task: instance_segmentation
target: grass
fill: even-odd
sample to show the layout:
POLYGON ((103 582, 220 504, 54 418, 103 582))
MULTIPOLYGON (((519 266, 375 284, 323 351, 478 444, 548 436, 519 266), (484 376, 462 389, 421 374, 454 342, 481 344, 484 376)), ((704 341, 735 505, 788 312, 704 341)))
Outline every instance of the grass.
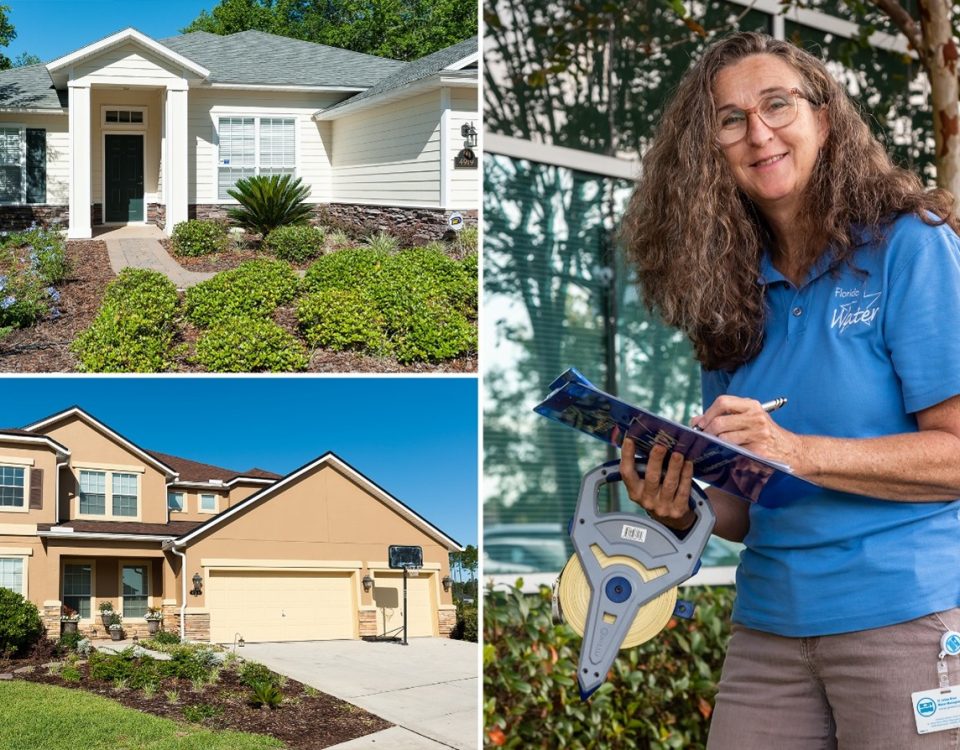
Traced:
POLYGON ((15 680, 0 683, 0 746, 6 750, 138 750, 255 750, 284 747, 279 741, 265 736, 234 732, 216 732, 154 716, 124 707, 113 701, 79 691, 15 680))

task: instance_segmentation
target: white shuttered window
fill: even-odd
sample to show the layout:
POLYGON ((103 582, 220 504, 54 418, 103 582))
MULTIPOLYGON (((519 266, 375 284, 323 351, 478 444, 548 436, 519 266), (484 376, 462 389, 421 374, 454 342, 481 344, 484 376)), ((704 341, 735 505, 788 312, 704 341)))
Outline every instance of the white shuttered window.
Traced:
POLYGON ((256 175, 295 174, 296 162, 296 120, 291 118, 246 117, 220 117, 218 123, 219 145, 218 176, 218 200, 229 200, 228 190, 232 188, 238 179, 256 175))

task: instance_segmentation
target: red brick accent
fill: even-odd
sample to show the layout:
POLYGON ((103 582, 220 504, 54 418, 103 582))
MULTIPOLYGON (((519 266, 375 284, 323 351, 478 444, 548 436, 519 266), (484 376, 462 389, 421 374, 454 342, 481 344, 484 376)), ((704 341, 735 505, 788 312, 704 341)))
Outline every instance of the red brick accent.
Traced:
POLYGON ((456 611, 451 609, 452 610, 439 610, 439 633, 440 637, 445 637, 449 638, 456 625, 456 611))
POLYGON ((359 633, 360 637, 370 636, 374 636, 378 635, 377 628, 377 615, 376 610, 359 610, 359 633))
POLYGON ((40 205, 32 206, 0 206, 0 231, 20 231, 28 228, 34 223, 45 227, 54 226, 64 229, 68 227, 69 207, 64 205, 40 205))

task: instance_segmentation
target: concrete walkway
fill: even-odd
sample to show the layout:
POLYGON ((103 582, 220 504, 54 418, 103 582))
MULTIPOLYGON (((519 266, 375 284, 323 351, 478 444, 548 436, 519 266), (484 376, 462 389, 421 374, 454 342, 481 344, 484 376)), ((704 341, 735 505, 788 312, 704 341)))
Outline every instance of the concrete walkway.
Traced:
POLYGON ((396 750, 474 750, 478 749, 479 653, 477 644, 438 638, 414 638, 405 646, 393 643, 353 641, 333 641, 247 644, 241 655, 246 659, 262 662, 273 670, 360 707, 398 725, 386 730, 333 746, 327 750, 363 750, 381 748, 396 750))
POLYGON ((159 241, 164 236, 161 230, 153 225, 113 227, 96 230, 93 237, 106 243, 112 270, 117 274, 123 269, 129 267, 153 270, 164 274, 181 290, 195 285, 212 277, 214 272, 197 272, 186 270, 169 255, 159 241))

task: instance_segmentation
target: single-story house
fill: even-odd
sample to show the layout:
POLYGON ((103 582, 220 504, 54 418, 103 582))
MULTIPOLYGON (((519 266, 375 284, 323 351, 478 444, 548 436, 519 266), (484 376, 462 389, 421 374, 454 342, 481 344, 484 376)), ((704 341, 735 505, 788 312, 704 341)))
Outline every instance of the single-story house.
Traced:
POLYGON ((192 640, 219 642, 348 639, 399 633, 403 618, 403 572, 388 566, 390 545, 421 546, 424 566, 407 580, 408 636, 449 636, 457 618, 450 591, 449 553, 463 548, 414 510, 329 451, 285 476, 258 469, 234 471, 148 450, 121 435, 80 408, 72 407, 20 429, 0 429, 0 585, 18 592, 39 606, 49 636, 59 637, 62 604, 80 613, 79 631, 101 637, 108 636, 98 616, 99 604, 107 602, 122 615, 125 633, 145 635, 147 608, 162 609, 165 630, 182 632, 192 640))
POLYGON ((226 193, 239 178, 254 175, 290 174, 301 178, 311 191, 308 202, 354 224, 403 226, 435 235, 454 211, 475 223, 480 187, 475 148, 479 119, 477 37, 408 63, 254 31, 221 36, 200 31, 156 41, 129 27, 53 61, 0 72, 0 229, 17 229, 35 222, 68 226, 68 238, 90 238, 94 226, 155 223, 170 233, 174 225, 189 218, 220 217, 235 201, 226 193))

